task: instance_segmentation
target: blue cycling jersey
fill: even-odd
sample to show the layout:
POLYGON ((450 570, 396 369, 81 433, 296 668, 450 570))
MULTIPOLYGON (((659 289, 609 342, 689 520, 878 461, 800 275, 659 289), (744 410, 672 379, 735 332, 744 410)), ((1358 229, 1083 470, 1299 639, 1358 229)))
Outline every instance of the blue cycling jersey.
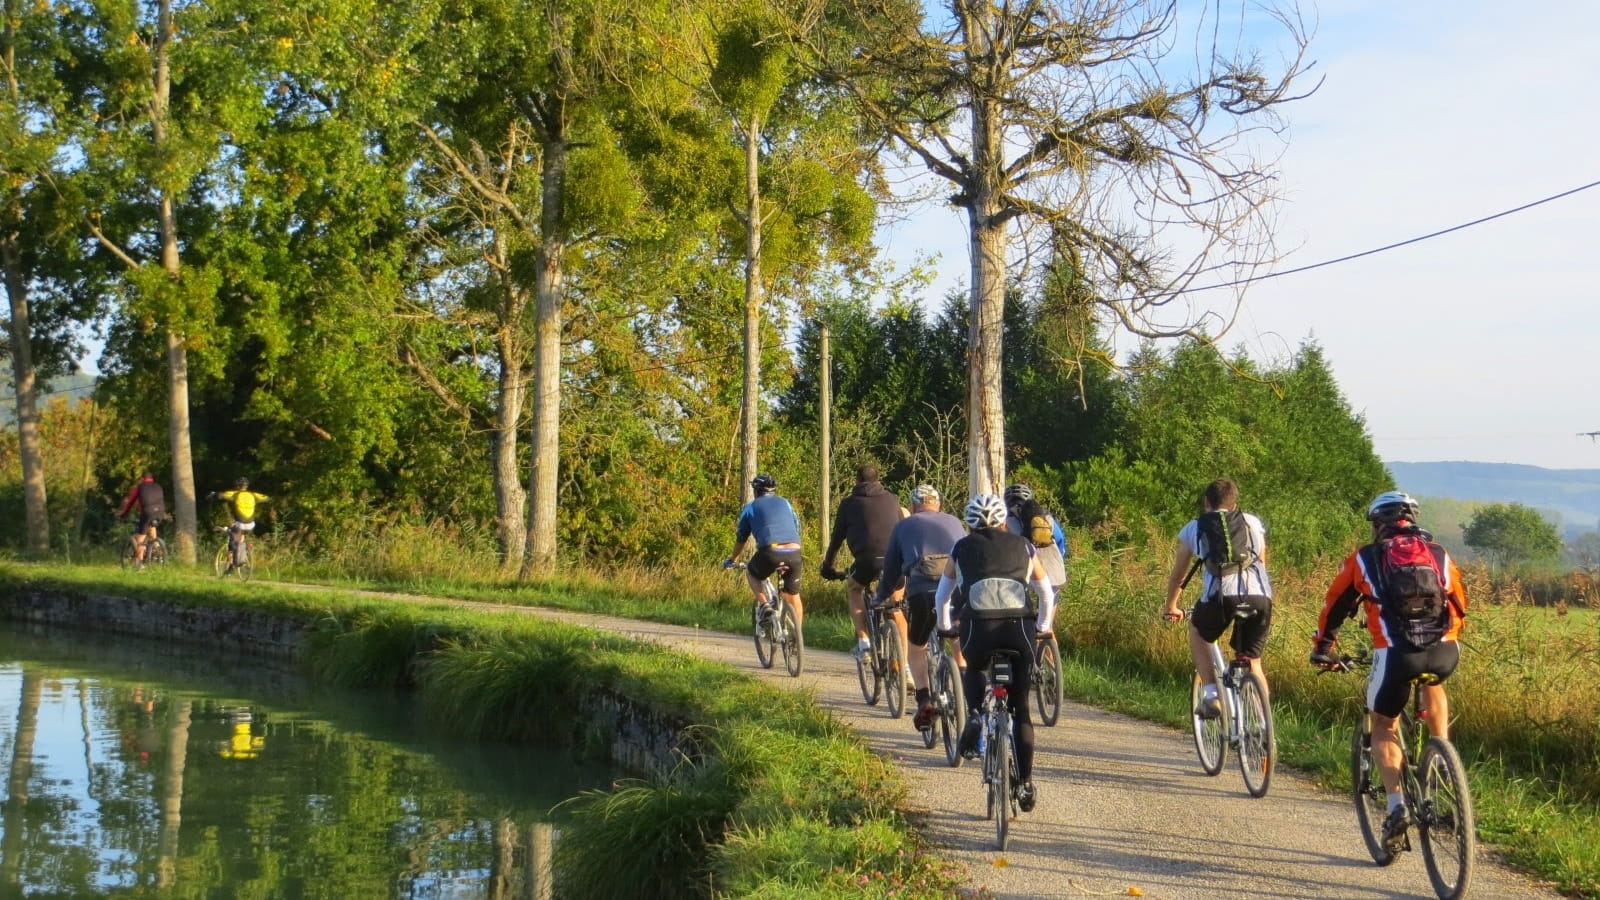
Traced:
POLYGON ((800 543, 800 524, 792 506, 786 499, 775 494, 765 494, 755 498, 743 508, 738 521, 736 543, 742 543, 753 534, 758 549, 764 549, 775 544, 800 543))

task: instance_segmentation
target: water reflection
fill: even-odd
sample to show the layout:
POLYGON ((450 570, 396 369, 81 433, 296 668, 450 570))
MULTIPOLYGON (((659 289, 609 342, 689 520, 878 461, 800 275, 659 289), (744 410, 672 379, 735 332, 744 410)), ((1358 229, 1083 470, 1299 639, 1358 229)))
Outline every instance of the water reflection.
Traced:
POLYGON ((0 761, 9 767, 0 817, 0 896, 415 897, 549 897, 550 807, 585 787, 604 783, 610 773, 576 766, 564 757, 523 748, 473 745, 423 738, 402 698, 320 693, 291 675, 247 660, 218 660, 160 648, 0 626, 0 761))

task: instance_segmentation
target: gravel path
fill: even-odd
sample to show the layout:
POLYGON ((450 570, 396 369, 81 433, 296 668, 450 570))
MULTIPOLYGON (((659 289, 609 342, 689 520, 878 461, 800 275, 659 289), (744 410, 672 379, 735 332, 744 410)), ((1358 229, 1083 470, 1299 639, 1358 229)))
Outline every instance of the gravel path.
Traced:
MULTIPOLYGON (((994 826, 984 818, 984 796, 975 764, 949 769, 941 745, 926 751, 908 717, 891 721, 883 707, 863 705, 849 654, 808 649, 802 676, 789 679, 780 660, 771 671, 759 668, 749 637, 611 617, 517 607, 522 612, 651 641, 728 664, 779 685, 811 692, 816 702, 855 728, 875 750, 902 763, 909 777, 912 804, 930 841, 968 868, 969 884, 1003 898, 1072 898, 1102 896, 1142 896, 1153 898, 1390 898, 1434 896, 1419 852, 1407 853, 1387 869, 1370 863, 1349 800, 1316 787, 1309 779, 1290 772, 1276 771, 1267 797, 1250 799, 1232 757, 1220 776, 1209 778, 1200 773, 1189 734, 1067 701, 1055 728, 1036 727, 1035 784, 1040 795, 1037 807, 1014 822, 1007 852, 994 851, 994 826)), ((1480 898, 1555 898, 1562 895, 1504 867, 1481 846, 1470 896, 1480 898)), ((505 612, 509 607, 463 602, 451 604, 505 612)))

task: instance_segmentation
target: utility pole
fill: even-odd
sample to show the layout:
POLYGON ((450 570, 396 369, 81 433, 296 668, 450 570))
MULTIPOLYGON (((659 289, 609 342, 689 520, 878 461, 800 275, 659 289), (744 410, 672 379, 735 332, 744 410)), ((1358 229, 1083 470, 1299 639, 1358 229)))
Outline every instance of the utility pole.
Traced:
POLYGON ((829 325, 821 323, 819 329, 820 353, 820 453, 821 473, 820 484, 821 502, 820 507, 821 529, 819 533, 819 542, 825 543, 829 532, 831 501, 831 362, 829 325))

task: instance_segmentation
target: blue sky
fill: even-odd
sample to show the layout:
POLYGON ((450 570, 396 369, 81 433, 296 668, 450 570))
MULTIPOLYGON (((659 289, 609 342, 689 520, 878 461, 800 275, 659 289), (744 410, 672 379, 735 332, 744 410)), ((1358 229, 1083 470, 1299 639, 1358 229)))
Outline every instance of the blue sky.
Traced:
MULTIPOLYGON (((1600 122, 1592 92, 1600 80, 1600 1, 1526 4, 1332 0, 1304 8, 1317 27, 1309 55, 1325 82, 1316 95, 1288 107, 1289 142, 1281 162, 1280 246, 1290 251, 1280 268, 1301 266, 1403 241, 1600 180, 1600 122)), ((1577 433, 1600 430, 1600 393, 1592 385, 1600 330, 1600 187, 1467 230, 1340 265, 1262 282, 1248 289, 1239 321, 1222 343, 1260 358, 1281 358, 1308 338, 1322 345, 1351 406, 1365 417, 1377 450, 1386 461, 1463 460, 1524 463, 1552 468, 1600 468, 1600 445, 1577 433)), ((953 211, 928 206, 881 235, 893 258, 909 261, 917 250, 938 254, 934 297, 966 286, 969 272, 963 219, 953 211)))

